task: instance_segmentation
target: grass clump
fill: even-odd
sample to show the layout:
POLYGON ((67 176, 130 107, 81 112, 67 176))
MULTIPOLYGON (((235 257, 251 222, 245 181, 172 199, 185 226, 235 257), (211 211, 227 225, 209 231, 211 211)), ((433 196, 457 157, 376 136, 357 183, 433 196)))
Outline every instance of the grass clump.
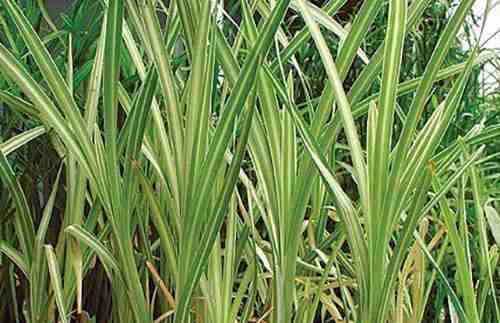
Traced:
POLYGON ((469 51, 457 49, 457 37, 466 23, 474 0, 464 0, 454 5, 423 0, 362 1, 355 7, 352 2, 333 0, 320 4, 305 0, 259 1, 137 0, 77 1, 60 20, 51 18, 42 1, 22 3, 6 0, 0 1, 0 99, 7 114, 24 128, 14 132, 7 121, 0 157, 2 228, 0 235, 0 294, 10 301, 0 306, 0 321, 37 322, 298 322, 497 322, 500 318, 498 299, 498 251, 500 220, 497 211, 499 127, 494 121, 495 93, 484 96, 484 111, 471 122, 459 122, 470 108, 470 92, 484 63, 498 58, 475 43, 469 51), (30 188, 17 174, 29 171, 36 142, 49 166, 30 188), (419 43, 418 31, 427 32, 435 31, 431 40, 419 43))

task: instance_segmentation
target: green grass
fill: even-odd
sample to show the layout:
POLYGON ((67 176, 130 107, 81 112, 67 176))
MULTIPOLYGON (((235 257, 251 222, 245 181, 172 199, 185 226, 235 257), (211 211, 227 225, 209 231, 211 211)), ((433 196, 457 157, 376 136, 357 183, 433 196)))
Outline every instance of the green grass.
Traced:
POLYGON ((50 19, 40 0, 29 11, 13 0, 0 1, 0 101, 32 127, 9 137, 0 144, 1 210, 6 210, 0 233, 0 291, 12 304, 0 307, 0 320, 10 318, 18 322, 119 322, 231 323, 238 322, 310 323, 315 322, 474 322, 500 321, 498 253, 500 218, 497 212, 499 125, 478 121, 462 136, 450 136, 452 125, 465 109, 468 84, 483 63, 497 57, 474 46, 461 61, 447 61, 474 0, 461 0, 445 21, 420 75, 408 74, 404 63, 415 58, 412 37, 433 2, 428 0, 363 1, 348 27, 336 21, 335 14, 347 1, 331 0, 321 8, 306 0, 234 1, 237 22, 207 1, 106 0, 99 9, 85 0, 75 5, 65 23, 50 19), (37 194, 46 196, 43 207, 35 205, 18 177, 17 156, 45 136, 56 155, 57 175, 49 187, 36 187, 37 194), (308 66, 302 58, 305 51, 314 52, 324 73, 319 96, 312 91, 308 66), (384 36, 368 50, 365 46, 375 25, 384 28, 384 36), (92 299, 111 300, 108 307, 97 311, 92 299), (98 276, 109 291, 89 289, 98 276), (88 33, 81 33, 90 12, 96 14, 88 33), (290 20, 299 21, 299 31, 291 33, 290 20), (336 50, 332 50, 330 37, 336 38, 336 50))

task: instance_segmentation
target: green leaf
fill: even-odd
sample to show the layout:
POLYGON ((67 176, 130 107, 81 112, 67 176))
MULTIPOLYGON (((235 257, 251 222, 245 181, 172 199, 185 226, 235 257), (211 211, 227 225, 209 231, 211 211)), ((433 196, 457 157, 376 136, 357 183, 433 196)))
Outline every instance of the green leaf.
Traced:
POLYGON ((500 247, 500 216, 499 216, 497 211, 490 205, 486 205, 484 208, 486 218, 490 227, 491 232, 498 246, 500 247))
POLYGON ((108 275, 108 277, 111 281, 116 275, 120 275, 120 268, 115 258, 107 248, 93 235, 80 226, 78 225, 71 225, 65 229, 65 232, 69 234, 85 245, 86 245, 94 251, 100 259, 108 275))
POLYGON ((51 283, 54 293, 56 302, 59 312, 59 319, 64 323, 69 323, 68 317, 70 312, 65 308, 65 304, 63 296, 62 287, 61 276, 55 253, 54 252, 52 246, 48 245, 45 245, 45 249, 50 277, 51 277, 51 283))
POLYGON ((0 252, 4 253, 13 262, 23 273, 26 277, 29 277, 28 273, 29 271, 29 267, 27 262, 26 261, 25 257, 24 257, 16 250, 6 242, 4 241, 0 241, 0 252))
POLYGON ((5 156, 7 156, 11 153, 35 139, 46 133, 45 127, 40 126, 23 132, 19 134, 0 144, 0 149, 5 156))
POLYGON ((2 149, 0 152, 0 176, 1 180, 7 188, 13 200, 16 209, 16 213, 14 219, 14 224, 16 235, 19 240, 21 249, 23 254, 26 259, 27 263, 30 263, 32 259, 35 234, 31 211, 29 207, 24 193, 2 149))

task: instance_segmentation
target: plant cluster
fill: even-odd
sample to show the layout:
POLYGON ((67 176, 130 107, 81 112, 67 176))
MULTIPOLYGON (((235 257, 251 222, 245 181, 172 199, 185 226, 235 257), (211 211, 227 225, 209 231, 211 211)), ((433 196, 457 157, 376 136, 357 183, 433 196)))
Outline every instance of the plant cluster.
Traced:
POLYGON ((474 0, 448 1, 415 0, 319 1, 297 0, 171 0, 127 0, 77 1, 55 20, 42 0, 0 0, 0 300, 0 322, 66 322, 207 323, 265 322, 282 323, 345 322, 373 323, 464 322, 498 322, 500 318, 499 268, 500 222, 497 201, 500 195, 500 139, 498 86, 485 92, 481 79, 483 63, 499 64, 495 52, 482 50, 480 41, 472 38, 467 51, 457 36, 467 27, 474 0))

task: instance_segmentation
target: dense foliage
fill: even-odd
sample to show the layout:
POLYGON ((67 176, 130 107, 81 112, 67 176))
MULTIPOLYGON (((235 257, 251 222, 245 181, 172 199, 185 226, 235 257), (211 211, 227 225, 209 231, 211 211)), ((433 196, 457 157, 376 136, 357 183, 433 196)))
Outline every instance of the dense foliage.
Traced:
POLYGON ((500 318, 500 277, 498 247, 500 243, 500 90, 498 53, 486 50, 472 32, 476 19, 470 12, 475 0, 326 0, 205 0, 78 0, 62 13, 52 14, 43 0, 0 0, 0 315, 0 322, 145 322, 206 323, 265 322, 281 323, 346 322, 374 323, 461 322, 498 322, 500 318))

